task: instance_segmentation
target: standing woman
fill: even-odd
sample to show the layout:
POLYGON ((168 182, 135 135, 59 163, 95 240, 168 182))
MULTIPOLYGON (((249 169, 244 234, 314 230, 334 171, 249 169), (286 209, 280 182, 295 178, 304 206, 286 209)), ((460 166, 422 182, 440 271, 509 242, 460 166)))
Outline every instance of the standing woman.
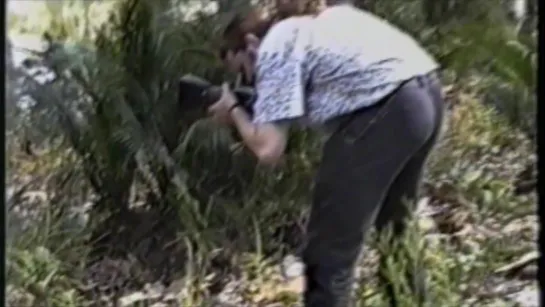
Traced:
MULTIPOLYGON (((222 98, 210 108, 211 115, 218 120, 236 127, 247 147, 265 164, 277 164, 285 151, 289 127, 309 126, 325 133, 327 137, 323 149, 323 156, 315 182, 311 212, 303 257, 307 284, 304 296, 305 307, 350 307, 354 267, 362 246, 365 235, 374 225, 379 231, 390 225, 398 238, 405 230, 405 219, 411 214, 411 207, 406 205, 406 200, 415 201, 426 160, 436 141, 442 124, 443 104, 437 72, 438 65, 413 38, 374 15, 345 3, 326 7, 317 14, 290 17, 271 25, 260 43, 249 26, 241 32, 246 35, 245 49, 235 48, 225 53, 225 62, 236 71, 244 71, 248 80, 254 80, 257 95, 252 118, 242 109, 226 85, 222 98)), ((415 293, 423 301, 423 276, 420 268, 414 268, 409 273, 415 293)), ((305 5, 302 1, 279 0, 280 11, 295 10, 296 16, 305 5)), ((233 38, 232 28, 224 34, 227 41, 233 38)), ((398 306, 389 287, 391 306, 398 306)))

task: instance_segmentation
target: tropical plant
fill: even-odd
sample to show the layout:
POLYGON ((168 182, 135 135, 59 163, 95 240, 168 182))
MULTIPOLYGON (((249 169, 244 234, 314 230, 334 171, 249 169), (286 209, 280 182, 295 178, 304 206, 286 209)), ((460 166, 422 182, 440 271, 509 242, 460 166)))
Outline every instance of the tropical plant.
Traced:
MULTIPOLYGON (((183 111, 177 103, 177 80, 188 71, 217 82, 230 77, 223 72, 214 54, 217 46, 215 32, 235 5, 247 5, 247 1, 218 1, 218 12, 191 9, 187 0, 74 1, 47 1, 42 10, 43 19, 27 18, 11 19, 11 26, 24 23, 23 31, 42 31, 48 47, 35 53, 22 70, 9 66, 11 85, 23 77, 25 86, 13 96, 29 95, 28 103, 10 103, 9 164, 13 170, 9 178, 12 187, 40 183, 48 195, 35 222, 21 231, 18 222, 27 220, 10 210, 8 262, 10 296, 18 298, 17 305, 85 306, 82 294, 98 305, 97 288, 115 289, 116 295, 144 288, 157 280, 173 289, 181 306, 204 306, 218 291, 235 292, 251 305, 278 301, 290 307, 297 300, 282 289, 274 262, 301 243, 312 174, 319 159, 320 140, 310 132, 296 133, 291 137, 285 167, 279 170, 257 169, 251 156, 234 142, 231 132, 183 111), (90 208, 91 214, 74 212, 74 208, 90 208), (235 291, 225 285, 227 279, 235 283, 235 291), (111 287, 110 279, 122 279, 111 287)), ((403 28, 419 39, 443 63, 445 75, 455 76, 455 90, 464 89, 463 93, 449 91, 451 127, 430 163, 425 189, 432 212, 433 233, 409 233, 404 245, 412 258, 390 263, 391 282, 398 284, 398 294, 410 307, 413 299, 404 288, 405 280, 394 273, 416 261, 431 262, 430 292, 434 294, 431 305, 459 306, 480 295, 483 277, 528 249, 533 225, 528 222, 520 232, 516 221, 533 211, 534 194, 519 195, 518 173, 532 167, 530 144, 514 127, 481 101, 494 94, 513 107, 523 98, 506 100, 507 93, 524 93, 529 100, 536 81, 532 71, 535 49, 526 26, 517 37, 515 21, 497 1, 434 1, 415 0, 409 1, 364 1, 368 8, 403 28), (503 235, 485 235, 474 229, 462 234, 462 229, 483 225, 492 229, 517 224, 503 235), (421 239, 432 242, 431 236, 443 238, 420 253, 421 239)), ((371 244, 361 283, 374 288, 375 245, 371 244)), ((360 303, 382 307, 383 297, 360 287, 360 303)), ((11 197, 9 202, 27 207, 26 201, 11 197)), ((523 181, 531 190, 535 177, 523 181)))

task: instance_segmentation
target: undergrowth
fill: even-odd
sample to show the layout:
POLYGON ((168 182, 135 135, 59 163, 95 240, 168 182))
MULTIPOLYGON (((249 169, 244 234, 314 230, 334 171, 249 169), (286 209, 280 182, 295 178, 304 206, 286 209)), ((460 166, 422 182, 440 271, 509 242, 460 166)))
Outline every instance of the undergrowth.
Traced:
MULTIPOLYGON (((168 246, 177 245, 185 253, 183 269, 170 274, 169 280, 145 277, 146 263, 133 257, 92 260, 88 237, 92 228, 84 211, 73 209, 90 200, 82 178, 77 176, 78 162, 69 158, 69 153, 42 154, 38 157, 19 157, 11 164, 13 173, 20 177, 18 187, 8 200, 10 233, 7 255, 7 296, 9 306, 52 306, 57 307, 100 306, 117 301, 128 306, 151 306, 162 301, 165 305, 155 306, 214 306, 219 300, 237 306, 297 306, 300 302, 301 283, 286 283, 281 277, 278 265, 284 255, 295 252, 303 233, 312 173, 318 157, 316 152, 309 149, 289 154, 287 168, 280 171, 260 170, 245 195, 237 200, 216 200, 203 209, 182 201, 176 216, 183 226, 168 246), (24 225, 21 221, 32 214, 32 222, 24 225), (90 263, 101 263, 96 270, 90 263)), ((474 92, 461 90, 449 96, 452 109, 448 115, 448 127, 430 161, 418 212, 406 237, 401 243, 402 261, 390 261, 387 273, 403 306, 415 306, 414 298, 407 289, 408 281, 398 275, 406 266, 420 263, 427 268, 428 306, 449 306, 498 304, 508 306, 507 290, 497 288, 509 282, 517 287, 526 286, 527 282, 515 273, 501 269, 523 256, 535 251, 536 222, 534 217, 536 198, 533 188, 520 193, 520 185, 532 179, 535 161, 533 144, 520 132, 489 107, 482 104, 474 92)), ((360 306, 385 306, 385 297, 376 280, 377 252, 381 247, 382 239, 372 234, 359 268, 359 276, 355 291, 360 306)), ((155 253, 160 253, 165 246, 155 246, 155 253)), ((309 139, 298 144, 311 144, 309 139)))

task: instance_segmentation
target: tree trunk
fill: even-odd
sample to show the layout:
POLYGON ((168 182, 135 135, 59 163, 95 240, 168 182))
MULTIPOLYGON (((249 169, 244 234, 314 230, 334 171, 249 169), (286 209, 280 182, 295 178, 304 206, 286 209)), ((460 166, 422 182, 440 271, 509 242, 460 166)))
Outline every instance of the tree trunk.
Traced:
POLYGON ((521 32, 525 34, 530 35, 535 31, 536 31, 537 23, 537 0, 525 0, 525 10, 523 19, 521 27, 521 32))

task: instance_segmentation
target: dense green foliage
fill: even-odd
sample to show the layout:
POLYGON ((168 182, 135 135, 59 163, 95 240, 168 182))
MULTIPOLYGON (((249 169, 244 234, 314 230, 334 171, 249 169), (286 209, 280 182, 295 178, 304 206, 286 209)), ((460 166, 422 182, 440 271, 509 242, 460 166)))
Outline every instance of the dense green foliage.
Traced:
MULTIPOLYGON (((190 72, 217 82, 227 77, 214 54, 218 44, 215 33, 229 12, 229 2, 221 2, 217 13, 201 11, 189 14, 188 1, 71 1, 42 2, 44 17, 37 19, 10 16, 11 38, 26 32, 44 36, 48 46, 35 52, 27 67, 44 67, 55 73, 52 79, 42 84, 32 77, 30 70, 16 69, 8 57, 8 117, 9 197, 8 298, 16 306, 100 306, 99 299, 112 301, 157 284, 168 287, 174 301, 183 306, 202 306, 225 291, 252 306, 275 302, 290 306, 294 296, 280 288, 275 264, 283 254, 292 252, 300 241, 309 200, 313 170, 319 160, 318 137, 307 131, 292 133, 285 167, 273 170, 256 167, 254 158, 237 144, 230 131, 183 112, 177 104, 177 79, 190 72), (14 102, 23 95, 32 96, 32 102, 24 108, 14 102), (24 78, 23 86, 16 85, 16 78, 24 78)), ((429 306, 455 306, 475 300, 502 299, 481 286, 483 278, 495 280, 491 284, 508 282, 490 272, 534 249, 535 222, 531 216, 535 209, 533 139, 535 134, 536 74, 535 2, 528 1, 527 17, 521 20, 514 18, 507 0, 465 1, 365 1, 361 5, 412 33, 441 61, 450 109, 448 130, 431 162, 423 201, 440 213, 419 220, 430 227, 411 232, 405 243, 409 252, 406 263, 392 263, 392 273, 411 260, 429 262, 432 268, 430 290, 434 298, 429 306), (421 253, 414 247, 425 241, 434 242, 421 253)), ((374 289, 375 250, 381 246, 373 243, 362 265, 362 286, 357 290, 360 301, 374 307, 383 304, 379 289, 374 289)), ((403 281, 393 273, 392 282, 399 284, 399 296, 412 306, 403 281)), ((159 301, 147 292, 145 299, 159 301)))

